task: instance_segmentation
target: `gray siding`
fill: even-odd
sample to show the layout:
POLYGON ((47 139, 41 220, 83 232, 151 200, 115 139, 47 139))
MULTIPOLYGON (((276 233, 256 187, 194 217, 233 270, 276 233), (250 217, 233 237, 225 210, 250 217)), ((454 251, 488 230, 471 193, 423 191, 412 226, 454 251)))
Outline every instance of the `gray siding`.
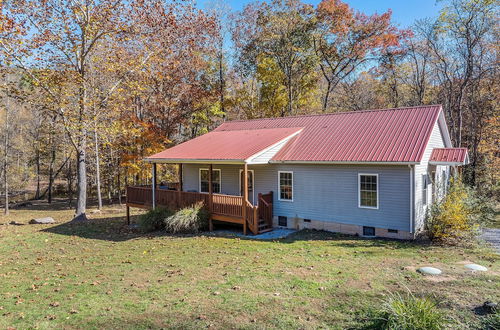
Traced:
MULTIPOLYGON (((408 231, 410 230, 410 172, 408 166, 367 166, 345 165, 290 165, 273 164, 248 166, 255 171, 255 194, 262 193, 274 192, 274 216, 282 216, 304 218, 315 220, 326 221, 408 231), (371 173, 379 175, 379 209, 364 209, 358 207, 358 173, 371 173), (293 171, 294 189, 293 202, 278 200, 278 171, 293 171)), ((221 185, 222 193, 239 195, 239 170, 243 167, 235 165, 214 165, 214 169, 221 169, 222 180, 221 185)), ((207 166, 187 164, 184 167, 184 190, 199 190, 199 168, 207 168, 207 166)))

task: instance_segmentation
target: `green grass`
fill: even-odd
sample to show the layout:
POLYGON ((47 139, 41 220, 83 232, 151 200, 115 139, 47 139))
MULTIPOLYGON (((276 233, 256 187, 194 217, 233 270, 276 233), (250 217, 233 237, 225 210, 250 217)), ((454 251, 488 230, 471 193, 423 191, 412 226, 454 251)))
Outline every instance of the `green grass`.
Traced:
POLYGON ((379 309, 389 292, 406 292, 406 288, 419 295, 433 294, 439 302, 439 309, 450 318, 454 328, 480 327, 483 319, 471 310, 486 300, 499 301, 499 257, 488 248, 461 249, 430 246, 416 243, 382 240, 367 240, 315 231, 304 231, 284 240, 265 241, 208 235, 186 236, 173 236, 162 233, 144 234, 125 227, 124 210, 117 206, 108 207, 100 214, 89 214, 93 219, 87 224, 69 224, 73 211, 59 204, 51 207, 41 204, 22 210, 13 210, 9 217, 0 217, 0 224, 15 220, 26 224, 32 217, 52 216, 60 223, 53 225, 0 225, 0 327, 31 328, 201 328, 211 326, 218 328, 365 328, 371 311, 379 309), (437 278, 423 277, 415 272, 415 267, 429 265, 441 268, 445 275, 437 278), (473 261, 491 268, 488 273, 470 274, 461 263, 465 261, 473 261))

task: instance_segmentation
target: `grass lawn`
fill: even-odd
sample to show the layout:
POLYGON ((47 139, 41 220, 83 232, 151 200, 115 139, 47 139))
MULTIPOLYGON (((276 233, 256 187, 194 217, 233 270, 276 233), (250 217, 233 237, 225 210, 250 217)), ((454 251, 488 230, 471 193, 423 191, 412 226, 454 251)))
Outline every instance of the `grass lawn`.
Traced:
POLYGON ((116 206, 107 208, 87 224, 67 224, 73 212, 60 204, 50 207, 40 204, 21 210, 12 210, 10 217, 0 216, 0 223, 15 221, 26 223, 33 217, 51 216, 59 222, 54 225, 0 225, 0 327, 29 328, 202 328, 211 326, 215 328, 365 328, 371 324, 367 319, 371 311, 380 307, 382 301, 389 292, 404 292, 407 288, 416 294, 435 295, 441 309, 449 316, 452 328, 478 328, 481 316, 474 315, 473 308, 488 300, 498 302, 500 297, 499 256, 487 247, 468 249, 436 247, 417 243, 357 238, 316 231, 304 231, 280 241, 262 241, 205 235, 193 236, 144 235, 125 227, 124 210, 116 206), (424 277, 415 272, 415 268, 428 265, 442 268, 444 276, 424 277), (468 260, 488 267, 490 271, 479 274, 465 271, 463 264, 468 260))

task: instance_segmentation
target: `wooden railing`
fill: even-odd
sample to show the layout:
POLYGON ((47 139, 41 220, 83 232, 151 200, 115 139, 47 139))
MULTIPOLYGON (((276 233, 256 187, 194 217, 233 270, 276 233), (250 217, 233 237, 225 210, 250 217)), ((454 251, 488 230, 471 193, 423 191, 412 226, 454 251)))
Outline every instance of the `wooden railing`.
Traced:
POLYGON ((258 203, 259 219, 263 219, 271 229, 273 225, 273 193, 272 191, 267 194, 259 194, 258 197, 258 203))
POLYGON ((257 235, 259 231, 258 228, 258 220, 259 222, 258 215, 258 206, 254 206, 254 205, 247 201, 246 202, 246 222, 251 232, 257 235))
MULTIPOLYGON (((218 194, 213 194, 212 203, 212 214, 223 215, 241 219, 242 221, 246 221, 248 228, 256 235, 259 231, 259 220, 263 219, 270 228, 272 227, 273 211, 273 192, 266 194, 259 194, 258 201, 258 205, 255 206, 247 201, 243 204, 243 197, 239 196, 218 194), (243 219, 243 205, 245 205, 246 211, 245 219, 243 219)), ((207 208, 209 205, 209 194, 205 193, 177 191, 176 190, 156 189, 156 205, 168 208, 174 210, 190 206, 198 202, 203 202, 207 208)), ((152 188, 145 186, 136 186, 132 187, 127 187, 127 204, 132 205, 148 207, 152 205, 152 188)))
POLYGON ((135 186, 133 187, 127 187, 126 192, 126 197, 127 203, 131 204, 129 203, 140 205, 150 205, 152 204, 152 200, 151 187, 135 186))
MULTIPOLYGON (((161 189, 156 189, 156 204, 165 207, 175 209, 189 206, 198 202, 204 202, 207 206, 208 202, 208 194, 205 194, 193 192, 182 192, 173 190, 161 189)), ((127 203, 132 204, 148 206, 152 206, 152 188, 144 186, 135 186, 131 187, 127 187, 127 203)))
MULTIPOLYGON (((208 207, 209 201, 209 197, 208 193, 189 192, 161 189, 156 189, 156 205, 172 209, 177 209, 190 206, 198 202, 202 202, 208 207)), ((212 211, 214 213, 230 216, 238 217, 242 218, 242 197, 238 196, 217 194, 213 194, 212 211)), ((152 188, 144 186, 127 187, 127 203, 136 205, 151 206, 152 204, 152 188)))
POLYGON ((227 195, 219 194, 213 194, 212 211, 214 213, 238 217, 242 217, 242 196, 227 195))

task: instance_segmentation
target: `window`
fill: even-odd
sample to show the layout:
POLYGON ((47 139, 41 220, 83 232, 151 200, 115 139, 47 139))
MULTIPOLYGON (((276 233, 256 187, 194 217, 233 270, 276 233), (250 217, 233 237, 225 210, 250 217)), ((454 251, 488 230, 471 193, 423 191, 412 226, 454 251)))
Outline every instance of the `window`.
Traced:
POLYGON ((393 233, 397 234, 398 232, 398 230, 392 229, 388 229, 388 233, 393 233))
POLYGON ((287 227, 287 217, 285 216, 278 216, 278 225, 281 227, 287 227))
POLYGON ((429 179, 427 174, 423 174, 422 177, 422 182, 423 186, 422 193, 423 193, 422 197, 423 205, 427 205, 428 199, 428 189, 429 179))
MULTIPOLYGON (((200 188, 200 192, 208 193, 209 191, 209 169, 200 169, 199 179, 200 188)), ((219 169, 214 169, 212 172, 212 189, 213 193, 220 193, 221 191, 221 170, 219 169)))
POLYGON ((378 174, 359 174, 359 208, 369 208, 378 209, 378 174))
POLYGON ((279 171, 279 200, 288 201, 293 201, 293 172, 285 172, 279 171))
POLYGON ((447 183, 447 179, 446 172, 445 170, 442 170, 442 175, 441 179, 442 183, 442 192, 441 196, 445 196, 443 195, 446 194, 447 183))
POLYGON ((376 228, 372 227, 363 226, 363 236, 375 236, 375 229, 376 228))

